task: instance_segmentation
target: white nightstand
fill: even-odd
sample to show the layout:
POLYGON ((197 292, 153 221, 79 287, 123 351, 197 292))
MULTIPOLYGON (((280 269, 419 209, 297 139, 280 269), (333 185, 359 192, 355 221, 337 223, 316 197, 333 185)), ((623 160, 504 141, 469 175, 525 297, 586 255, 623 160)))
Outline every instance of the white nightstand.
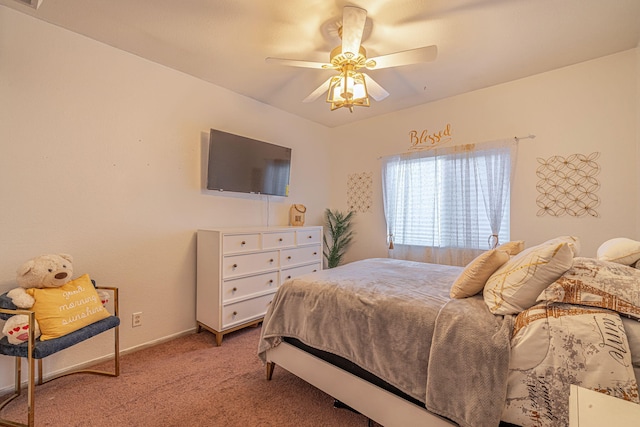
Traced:
POLYGON ((636 427, 640 425, 640 404, 630 402, 588 389, 580 387, 572 384, 570 388, 569 407, 569 427, 600 427, 605 426, 628 427, 636 427))

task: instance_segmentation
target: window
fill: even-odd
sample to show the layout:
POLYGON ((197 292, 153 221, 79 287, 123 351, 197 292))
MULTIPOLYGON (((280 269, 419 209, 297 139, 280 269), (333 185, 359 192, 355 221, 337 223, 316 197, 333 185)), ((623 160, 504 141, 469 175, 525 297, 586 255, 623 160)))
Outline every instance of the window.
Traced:
POLYGON ((382 169, 385 214, 389 237, 399 250, 401 258, 464 265, 480 252, 509 239, 511 157, 516 144, 503 142, 483 146, 479 149, 472 145, 433 150, 385 158, 382 169), (413 247, 412 252, 421 247, 426 249, 424 256, 402 256, 408 249, 401 246, 413 247))

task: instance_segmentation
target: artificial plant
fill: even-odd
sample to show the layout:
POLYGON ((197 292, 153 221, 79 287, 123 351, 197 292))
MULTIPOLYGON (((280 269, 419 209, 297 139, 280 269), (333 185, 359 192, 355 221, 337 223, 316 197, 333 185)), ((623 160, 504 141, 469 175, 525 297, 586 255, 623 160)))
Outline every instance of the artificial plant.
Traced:
POLYGON ((340 264, 347 248, 352 241, 354 234, 352 230, 352 219, 354 214, 353 210, 346 213, 341 212, 337 210, 333 210, 327 208, 325 211, 325 233, 323 237, 324 247, 323 254, 327 261, 327 268, 334 268, 340 264))

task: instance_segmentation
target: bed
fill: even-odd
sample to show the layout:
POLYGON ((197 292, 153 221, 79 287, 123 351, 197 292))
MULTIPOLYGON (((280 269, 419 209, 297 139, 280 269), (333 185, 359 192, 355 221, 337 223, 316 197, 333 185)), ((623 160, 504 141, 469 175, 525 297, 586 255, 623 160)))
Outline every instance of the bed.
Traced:
MULTIPOLYGON (((634 315, 628 307, 621 313, 610 308, 569 301, 558 288, 557 281, 568 274, 575 280, 574 255, 572 251, 570 265, 542 290, 550 289, 540 301, 538 291, 531 306, 518 313, 494 314, 487 290, 462 298, 450 298, 451 287, 469 268, 387 259, 368 259, 289 280, 280 287, 264 319, 258 353, 266 365, 267 378, 271 378, 275 365, 284 368, 384 426, 496 426, 501 424, 553 426, 565 425, 568 418, 568 383, 585 386, 638 403, 638 389, 634 367, 640 368, 640 361, 634 358, 620 317, 634 315), (600 374, 593 366, 607 367, 600 374), (591 337, 599 327, 598 338, 591 337)), ((629 280, 640 282, 640 271, 624 266, 629 280)), ((640 292, 636 285, 636 293, 627 298, 637 304, 640 292)), ((504 265, 490 275, 499 278, 504 265)), ((640 336, 635 319, 629 325, 640 336)), ((511 263, 523 255, 507 257, 511 263)))

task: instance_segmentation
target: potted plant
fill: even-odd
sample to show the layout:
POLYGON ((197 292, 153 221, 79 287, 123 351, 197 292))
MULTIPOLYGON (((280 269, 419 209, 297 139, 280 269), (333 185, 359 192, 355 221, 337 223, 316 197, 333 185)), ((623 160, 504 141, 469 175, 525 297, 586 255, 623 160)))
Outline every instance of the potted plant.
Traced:
POLYGON ((352 230, 352 219, 355 212, 351 211, 346 214, 337 210, 333 210, 327 208, 325 211, 325 233, 323 237, 324 249, 323 253, 327 263, 327 268, 334 268, 340 264, 347 248, 350 244, 353 238, 354 234, 352 230))

